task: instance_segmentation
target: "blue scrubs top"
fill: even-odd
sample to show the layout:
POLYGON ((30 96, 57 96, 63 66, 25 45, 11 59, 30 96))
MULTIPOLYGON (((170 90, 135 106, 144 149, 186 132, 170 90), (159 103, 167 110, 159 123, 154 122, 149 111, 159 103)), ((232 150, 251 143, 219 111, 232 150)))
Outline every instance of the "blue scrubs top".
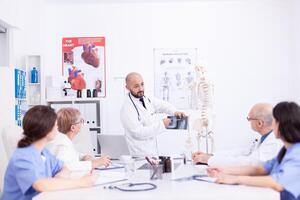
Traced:
POLYGON ((63 167, 63 162, 57 159, 46 149, 41 152, 32 145, 31 146, 16 149, 11 158, 7 167, 4 180, 4 188, 3 193, 2 200, 28 200, 32 198, 39 193, 32 187, 33 183, 38 180, 50 177, 54 177, 63 167))
POLYGON ((278 164, 277 157, 271 160, 266 162, 264 166, 265 169, 275 181, 279 183, 285 190, 293 195, 295 199, 299 198, 300 194, 300 143, 296 143, 289 146, 287 150, 280 164, 279 162, 278 164))

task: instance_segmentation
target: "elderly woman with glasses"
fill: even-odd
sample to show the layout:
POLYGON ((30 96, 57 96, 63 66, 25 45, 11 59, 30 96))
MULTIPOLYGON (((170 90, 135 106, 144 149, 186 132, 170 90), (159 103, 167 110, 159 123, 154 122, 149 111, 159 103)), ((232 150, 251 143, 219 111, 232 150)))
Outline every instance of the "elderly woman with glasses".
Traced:
POLYGON ((91 170, 97 167, 102 166, 106 166, 110 165, 111 161, 109 156, 103 156, 95 160, 91 155, 84 155, 78 152, 75 148, 72 141, 81 130, 81 127, 84 121, 81 117, 80 110, 73 108, 61 108, 57 113, 57 117, 58 115, 57 121, 58 129, 60 133, 55 137, 55 139, 48 144, 47 147, 50 151, 52 153, 59 159, 64 161, 67 167, 72 171, 84 171, 91 170))

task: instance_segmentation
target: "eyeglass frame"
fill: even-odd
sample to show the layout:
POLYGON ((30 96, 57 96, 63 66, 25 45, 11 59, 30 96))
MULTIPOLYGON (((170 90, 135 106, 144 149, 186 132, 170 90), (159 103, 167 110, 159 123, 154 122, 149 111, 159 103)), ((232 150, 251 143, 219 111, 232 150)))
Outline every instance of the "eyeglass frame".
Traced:
POLYGON ((79 121, 76 122, 71 125, 75 125, 80 123, 83 124, 85 123, 85 120, 82 118, 80 118, 79 121))
POLYGON ((252 118, 248 116, 246 117, 247 121, 251 122, 249 121, 259 120, 261 120, 256 118, 252 118))

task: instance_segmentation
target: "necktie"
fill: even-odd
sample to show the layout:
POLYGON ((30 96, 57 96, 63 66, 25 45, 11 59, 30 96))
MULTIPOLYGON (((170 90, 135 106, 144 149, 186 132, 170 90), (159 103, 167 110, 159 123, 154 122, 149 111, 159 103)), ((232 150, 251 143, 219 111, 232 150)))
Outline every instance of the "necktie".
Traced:
POLYGON ((145 109, 146 109, 145 103, 143 97, 142 97, 139 99, 145 109))

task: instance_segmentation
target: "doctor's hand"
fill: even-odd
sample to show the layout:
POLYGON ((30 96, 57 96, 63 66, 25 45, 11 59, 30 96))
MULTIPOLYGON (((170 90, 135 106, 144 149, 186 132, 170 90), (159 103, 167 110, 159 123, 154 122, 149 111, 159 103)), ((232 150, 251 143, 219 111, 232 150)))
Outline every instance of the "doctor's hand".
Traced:
POLYGON ((93 168, 99 167, 100 166, 104 166, 106 167, 110 165, 111 164, 111 160, 109 159, 112 159, 108 156, 102 156, 98 159, 96 159, 92 161, 92 164, 93 168))
POLYGON ((171 121, 171 119, 169 118, 164 118, 163 121, 165 127, 168 127, 170 125, 171 121))
POLYGON ((186 116, 184 112, 181 112, 177 111, 173 114, 178 118, 182 118, 186 116))

